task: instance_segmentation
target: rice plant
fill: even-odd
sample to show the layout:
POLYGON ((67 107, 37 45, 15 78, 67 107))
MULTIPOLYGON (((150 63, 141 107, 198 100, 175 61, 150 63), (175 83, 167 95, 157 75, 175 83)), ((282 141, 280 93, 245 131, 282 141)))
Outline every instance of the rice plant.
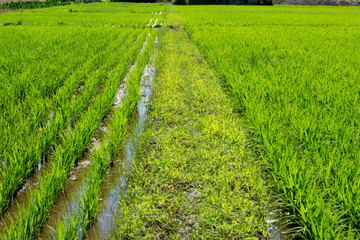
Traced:
POLYGON ((360 56, 359 48, 354 44, 360 36, 359 27, 360 23, 356 8, 312 7, 306 6, 302 7, 280 6, 274 8, 256 7, 229 7, 223 6, 216 9, 210 6, 202 8, 202 13, 194 9, 178 8, 184 20, 184 28, 209 60, 222 78, 239 110, 246 119, 252 133, 251 139, 264 160, 275 184, 280 202, 278 218, 284 219, 285 229, 289 232, 307 239, 358 239, 360 227, 359 190, 359 123, 359 71, 357 60, 360 56))

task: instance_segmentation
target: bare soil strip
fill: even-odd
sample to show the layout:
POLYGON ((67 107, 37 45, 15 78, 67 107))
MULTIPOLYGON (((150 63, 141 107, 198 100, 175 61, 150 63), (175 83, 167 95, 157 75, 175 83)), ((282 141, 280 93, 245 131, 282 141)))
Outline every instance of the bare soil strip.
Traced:
POLYGON ((0 0, 0 4, 8 3, 15 2, 13 3, 20 2, 24 2, 35 1, 33 0, 0 0))
POLYGON ((359 0, 355 1, 349 0, 274 0, 274 4, 279 5, 320 5, 339 6, 360 6, 360 2, 359 0))

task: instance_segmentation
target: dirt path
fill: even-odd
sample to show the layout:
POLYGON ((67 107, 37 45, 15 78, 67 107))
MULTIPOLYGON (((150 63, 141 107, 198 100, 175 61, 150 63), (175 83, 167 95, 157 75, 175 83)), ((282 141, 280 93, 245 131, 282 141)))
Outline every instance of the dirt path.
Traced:
POLYGON ((360 2, 359 0, 355 1, 349 0, 274 0, 274 4, 279 5, 320 5, 339 6, 360 6, 360 2))
POLYGON ((10 12, 22 11, 24 10, 10 9, 0 9, 0 14, 4 14, 10 12))
POLYGON ((18 2, 23 2, 34 1, 36 0, 0 0, 0 4, 8 3, 15 2, 13 3, 18 2))

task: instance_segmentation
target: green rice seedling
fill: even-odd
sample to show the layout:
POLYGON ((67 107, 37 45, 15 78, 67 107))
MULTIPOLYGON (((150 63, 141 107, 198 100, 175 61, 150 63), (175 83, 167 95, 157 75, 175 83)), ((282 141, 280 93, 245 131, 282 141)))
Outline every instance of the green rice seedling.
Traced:
POLYGON ((191 8, 177 7, 184 19, 184 28, 218 72, 252 131, 251 139, 267 165, 269 173, 275 182, 275 189, 281 202, 278 218, 283 219, 288 231, 305 239, 359 239, 359 232, 359 156, 358 128, 359 122, 359 82, 360 71, 356 67, 360 52, 354 43, 360 36, 359 27, 360 23, 356 8, 275 6, 274 8, 258 7, 232 7, 222 6, 215 9, 209 5, 199 12, 197 7, 191 8))
POLYGON ((131 65, 139 52, 147 32, 146 30, 139 37, 137 42, 131 48, 119 61, 118 65, 112 72, 108 80, 104 86, 103 91, 94 102, 82 116, 81 119, 69 133, 62 136, 62 145, 58 145, 55 150, 54 158, 49 169, 43 177, 40 177, 40 184, 39 188, 33 190, 27 206, 20 206, 17 219, 7 228, 3 238, 6 239, 18 239, 29 238, 36 234, 48 215, 57 197, 64 186, 67 178, 75 162, 82 154, 93 136, 101 121, 112 106, 119 83, 125 75, 126 71, 131 65))
POLYGON ((148 44, 144 52, 137 60, 135 69, 129 73, 127 84, 127 93, 122 102, 119 108, 114 109, 113 116, 108 126, 103 140, 95 150, 91 158, 92 165, 91 165, 88 176, 85 180, 80 195, 76 196, 75 202, 69 212, 65 215, 64 219, 58 222, 55 234, 52 238, 63 239, 82 239, 91 221, 95 214, 98 204, 103 180, 107 169, 121 147, 126 131, 127 121, 134 109, 139 98, 139 81, 141 77, 142 71, 148 61, 153 48, 152 43, 155 37, 155 33, 147 40, 148 44))
MULTIPOLYGON (((4 107, 1 112, 4 121, 1 127, 2 134, 0 144, 1 154, 5 154, 10 146, 17 144, 19 140, 21 141, 29 135, 28 130, 35 131, 39 129, 39 123, 43 121, 44 116, 49 114, 49 106, 51 103, 49 100, 52 96, 65 82, 69 81, 70 74, 85 58, 94 53, 89 47, 93 47, 96 52, 96 45, 79 43, 71 45, 72 40, 63 41, 67 44, 58 44, 58 46, 51 41, 59 40, 59 35, 49 39, 50 43, 43 45, 38 54, 39 60, 35 52, 30 51, 24 61, 16 60, 18 51, 26 51, 24 48, 28 47, 36 49, 38 39, 34 37, 34 45, 29 45, 19 40, 19 49, 9 49, 9 54, 5 54, 4 64, 1 66, 5 69, 12 65, 18 66, 23 64, 24 68, 20 68, 19 75, 15 73, 7 73, 12 77, 3 76, 1 82, 2 86, 0 94, 3 100, 2 105, 4 107), (22 102, 20 101, 18 91, 24 92, 25 96, 22 102), (72 57, 82 51, 87 51, 80 57, 72 57), (62 56, 60 52, 64 47, 68 49, 62 56), (52 85, 51 91, 46 87, 52 85), (38 65, 45 66, 39 69, 38 65), (15 137, 21 133, 20 138, 15 137), (52 50, 54 54, 48 52, 52 50), (31 60, 36 63, 31 64, 31 60), (28 71, 23 70, 25 67, 28 71), (57 75, 55 72, 59 70, 57 75), (65 60, 70 58, 72 60, 65 60), (27 89, 25 85, 29 86, 27 89)), ((6 46, 7 41, 17 41, 15 37, 7 36, 0 45, 0 47, 6 46)), ((99 34, 91 34, 89 31, 84 33, 87 38, 93 37, 97 38, 99 34)), ((42 38, 47 37, 36 32, 30 31, 30 36, 37 34, 42 38)), ((98 41, 100 46, 106 42, 98 41)), ((48 34, 55 34, 50 30, 48 34)), ((26 40, 30 37, 23 36, 26 40)), ((6 73, 6 70, 1 72, 6 73)))
MULTIPOLYGON (((167 8, 167 4, 142 4, 116 3, 106 2, 108 3, 84 4, 80 4, 58 8, 38 9, 24 12, 20 15, 16 14, 0 14, 0 24, 12 22, 18 22, 21 18, 22 22, 22 25, 49 26, 58 26, 63 28, 79 26, 80 27, 99 27, 104 29, 109 28, 145 28, 154 12, 163 12, 167 8), (68 12, 71 8, 73 12, 68 12)), ((12 27, 14 28, 18 26, 11 26, 12 27)))
POLYGON ((121 49, 118 55, 114 52, 107 57, 110 57, 100 69, 86 80, 86 86, 83 92, 79 97, 75 98, 73 102, 66 101, 66 98, 62 100, 62 108, 56 110, 53 117, 49 120, 41 132, 36 132, 32 138, 30 134, 29 139, 36 139, 36 141, 29 141, 22 145, 15 145, 11 150, 12 155, 8 156, 10 164, 2 171, 1 187, 2 191, 0 196, 2 210, 5 210, 12 196, 21 185, 24 180, 34 169, 37 166, 39 158, 50 151, 53 146, 59 141, 59 134, 63 131, 79 117, 82 112, 88 108, 96 92, 98 91, 99 85, 105 78, 108 74, 109 70, 117 63, 117 59, 122 57, 122 55, 133 42, 136 36, 134 34, 121 49), (32 151, 35 147, 36 151, 32 151))
MULTIPOLYGON (((2 33, 7 36, 0 45, 5 56, 3 76, 1 84, 4 88, 1 95, 7 101, 1 104, 1 110, 7 107, 6 111, 1 111, 4 116, 10 115, 12 110, 15 106, 20 108, 22 104, 36 97, 42 97, 51 96, 62 84, 71 73, 75 69, 89 56, 96 51, 96 44, 92 43, 87 44, 81 41, 74 42, 74 40, 69 40, 79 31, 84 37, 89 39, 99 37, 99 33, 95 33, 91 31, 78 29, 78 31, 74 29, 66 33, 59 33, 59 29, 49 29, 48 34, 40 33, 36 28, 30 27, 22 27, 20 31, 1 29, 2 33), (28 49, 30 49, 26 56, 21 62, 18 58, 20 53, 28 49), (45 37, 50 39, 45 44, 40 42, 45 37), (81 52, 85 53, 77 57, 72 57, 81 52), (33 37, 31 44, 25 42, 33 37), (7 49, 8 44, 15 45, 7 49), (8 108, 10 103, 13 108, 8 108), (68 36, 70 39, 64 40, 68 36), (40 35, 36 37, 33 35, 40 35)), ((9 119, 9 121, 16 120, 16 116, 14 119, 9 119)), ((97 43, 101 44, 102 40, 97 43)))
MULTIPOLYGON (((24 103, 14 108, 14 116, 7 118, 7 122, 2 124, 1 125, 3 129, 7 129, 2 137, 2 157, 6 156, 9 149, 6 146, 22 144, 18 141, 24 142, 24 138, 28 137, 32 135, 44 126, 44 124, 48 119, 51 114, 51 110, 53 111, 62 106, 59 100, 64 101, 69 101, 77 88, 82 84, 84 84, 84 80, 89 74, 91 72, 95 71, 104 56, 105 53, 113 50, 111 49, 104 51, 103 47, 111 41, 113 41, 113 34, 104 42, 99 43, 98 53, 83 64, 66 79, 64 81, 63 85, 56 90, 56 94, 49 96, 44 96, 41 94, 37 96, 27 97, 24 103), (16 133, 20 133, 26 137, 20 136, 20 139, 16 137, 16 133)), ((0 168, 1 168, 5 165, 1 165, 0 168)), ((120 38, 123 36, 117 36, 120 38)), ((9 112, 5 113, 9 115, 9 112)))
POLYGON ((18 2, 13 2, 0 4, 0 9, 31 9, 42 8, 58 6, 64 6, 69 5, 72 3, 69 1, 56 1, 53 0, 49 1, 38 1, 18 2))

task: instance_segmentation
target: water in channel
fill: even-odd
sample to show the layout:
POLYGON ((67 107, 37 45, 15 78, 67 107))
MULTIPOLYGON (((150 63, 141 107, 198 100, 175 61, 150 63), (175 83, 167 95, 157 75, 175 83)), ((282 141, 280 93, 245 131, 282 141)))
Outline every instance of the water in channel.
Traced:
POLYGON ((117 159, 105 178, 102 193, 101 207, 89 230, 86 235, 86 239, 92 240, 93 239, 107 239, 112 231, 115 217, 119 215, 118 209, 120 209, 119 203, 121 195, 126 191, 126 181, 123 175, 124 166, 126 165, 127 172, 131 169, 132 163, 136 153, 137 145, 139 141, 139 138, 144 129, 147 116, 147 110, 151 95, 151 88, 155 73, 155 68, 149 63, 145 68, 141 83, 141 98, 138 103, 136 112, 132 118, 129 128, 128 135, 129 137, 126 138, 125 143, 120 152, 117 159))

